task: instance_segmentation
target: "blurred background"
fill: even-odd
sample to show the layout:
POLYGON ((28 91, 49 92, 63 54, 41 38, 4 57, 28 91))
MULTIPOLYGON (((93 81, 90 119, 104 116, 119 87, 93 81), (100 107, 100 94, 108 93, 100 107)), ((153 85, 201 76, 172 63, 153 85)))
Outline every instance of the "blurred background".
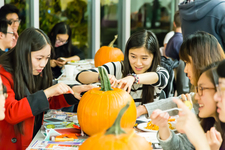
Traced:
POLYGON ((75 45, 85 53, 85 58, 94 58, 94 54, 101 46, 109 44, 114 38, 114 36, 118 34, 118 40, 114 43, 114 47, 117 47, 124 51, 125 44, 130 35, 136 31, 144 28, 145 29, 152 30, 156 35, 159 41, 160 46, 163 46, 163 40, 166 34, 173 29, 173 17, 180 0, 2 0, 5 2, 0 2, 0 6, 10 3, 15 5, 20 11, 20 16, 21 22, 19 30, 19 35, 25 28, 33 26, 41 29, 48 34, 53 26, 57 23, 63 21, 70 25, 72 32, 72 40, 74 45, 75 45))

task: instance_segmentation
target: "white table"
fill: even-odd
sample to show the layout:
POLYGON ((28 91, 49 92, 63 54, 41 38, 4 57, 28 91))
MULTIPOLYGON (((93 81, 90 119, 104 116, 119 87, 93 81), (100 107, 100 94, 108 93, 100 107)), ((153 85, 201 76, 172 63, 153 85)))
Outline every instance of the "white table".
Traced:
MULTIPOLYGON (((151 142, 154 143, 158 143, 158 141, 156 137, 156 132, 144 132, 137 129, 136 132, 137 134, 141 136, 146 138, 146 140, 151 142)), ((37 140, 42 141, 43 141, 45 137, 41 132, 41 130, 39 130, 30 144, 29 147, 31 147, 37 140)), ((160 150, 162 149, 158 149, 156 150, 160 150)))

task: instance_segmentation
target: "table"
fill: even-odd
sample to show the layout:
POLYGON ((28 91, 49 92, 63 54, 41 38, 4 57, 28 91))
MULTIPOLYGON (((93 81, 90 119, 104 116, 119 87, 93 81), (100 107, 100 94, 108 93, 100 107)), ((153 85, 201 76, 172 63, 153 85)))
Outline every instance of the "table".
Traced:
MULTIPOLYGON (((138 129, 136 129, 135 132, 139 135, 145 137, 147 140, 152 142, 153 143, 157 143, 158 141, 156 137, 156 132, 144 132, 138 129)), ((38 140, 43 141, 45 137, 41 132, 41 130, 39 130, 38 133, 37 133, 32 141, 29 146, 30 147, 38 140)), ((163 150, 161 149, 152 149, 155 150, 163 150)), ((89 137, 85 137, 83 138, 87 138, 89 137)))

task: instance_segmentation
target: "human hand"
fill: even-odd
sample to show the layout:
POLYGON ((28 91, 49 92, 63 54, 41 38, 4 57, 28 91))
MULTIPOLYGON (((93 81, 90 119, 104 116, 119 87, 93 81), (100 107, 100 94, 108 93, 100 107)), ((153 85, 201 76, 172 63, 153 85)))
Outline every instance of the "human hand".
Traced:
POLYGON ((206 137, 202 128, 200 125, 198 120, 194 113, 192 113, 190 109, 181 101, 178 99, 173 99, 173 100, 178 106, 178 107, 182 109, 183 110, 179 112, 179 118, 177 119, 176 128, 180 133, 185 133, 190 141, 195 147, 195 148, 200 150, 201 149, 209 149, 209 145, 208 145, 206 137))
POLYGON ((58 66, 60 67, 64 66, 67 62, 67 59, 63 57, 58 58, 56 61, 55 61, 58 66))
POLYGON ((19 35, 18 35, 17 31, 14 31, 13 29, 14 34, 13 41, 12 48, 16 46, 19 35))
POLYGON ((118 82, 115 76, 110 74, 108 74, 108 77, 110 81, 111 87, 115 87, 113 88, 117 87, 118 82))
POLYGON ((214 128, 216 127, 211 127, 211 129, 207 131, 206 136, 208 142, 211 149, 212 150, 219 150, 223 140, 222 139, 220 132, 219 132, 214 128))
POLYGON ((148 113, 146 107, 143 105, 138 105, 140 106, 136 107, 137 113, 137 118, 142 115, 148 113))
POLYGON ((67 85, 63 83, 59 83, 50 87, 45 90, 44 91, 45 94, 47 98, 60 95, 62 94, 66 94, 69 93, 74 94, 73 90, 67 85))
POLYGON ((50 62, 50 66, 54 68, 55 66, 56 68, 56 64, 57 65, 55 61, 57 61, 55 59, 51 59, 50 62))
POLYGON ((150 117, 152 121, 152 123, 160 127, 159 128, 159 129, 162 128, 167 128, 168 126, 168 120, 170 116, 169 115, 167 112, 162 112, 162 110, 157 109, 153 111, 150 117))
POLYGON ((88 85, 80 85, 78 86, 73 86, 72 89, 74 93, 74 95, 77 99, 81 99, 80 93, 81 94, 83 92, 87 91, 93 88, 96 88, 96 86, 88 85))
POLYGON ((128 76, 123 78, 119 80, 118 81, 118 88, 122 89, 128 92, 129 94, 131 90, 131 88, 132 84, 133 86, 134 80, 135 80, 133 76, 128 76))

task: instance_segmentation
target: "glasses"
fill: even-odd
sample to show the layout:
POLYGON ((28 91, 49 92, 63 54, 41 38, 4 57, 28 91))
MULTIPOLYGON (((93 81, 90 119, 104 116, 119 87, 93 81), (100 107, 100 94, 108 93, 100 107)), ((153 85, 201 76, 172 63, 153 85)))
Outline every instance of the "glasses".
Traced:
POLYGON ((213 90, 211 89, 216 90, 216 88, 212 88, 206 87, 196 86, 195 88, 196 90, 196 94, 197 92, 199 96, 202 96, 203 94, 203 90, 209 89, 210 91, 210 89, 213 90))
POLYGON ((21 21, 22 20, 18 19, 16 20, 8 20, 13 24, 18 23, 19 25, 21 21))
POLYGON ((216 87, 217 91, 219 96, 222 96, 222 94, 225 90, 225 87, 222 87, 217 84, 216 87))
POLYGON ((57 37, 56 38, 56 43, 60 44, 58 43, 67 44, 68 41, 67 40, 63 40, 57 37))

